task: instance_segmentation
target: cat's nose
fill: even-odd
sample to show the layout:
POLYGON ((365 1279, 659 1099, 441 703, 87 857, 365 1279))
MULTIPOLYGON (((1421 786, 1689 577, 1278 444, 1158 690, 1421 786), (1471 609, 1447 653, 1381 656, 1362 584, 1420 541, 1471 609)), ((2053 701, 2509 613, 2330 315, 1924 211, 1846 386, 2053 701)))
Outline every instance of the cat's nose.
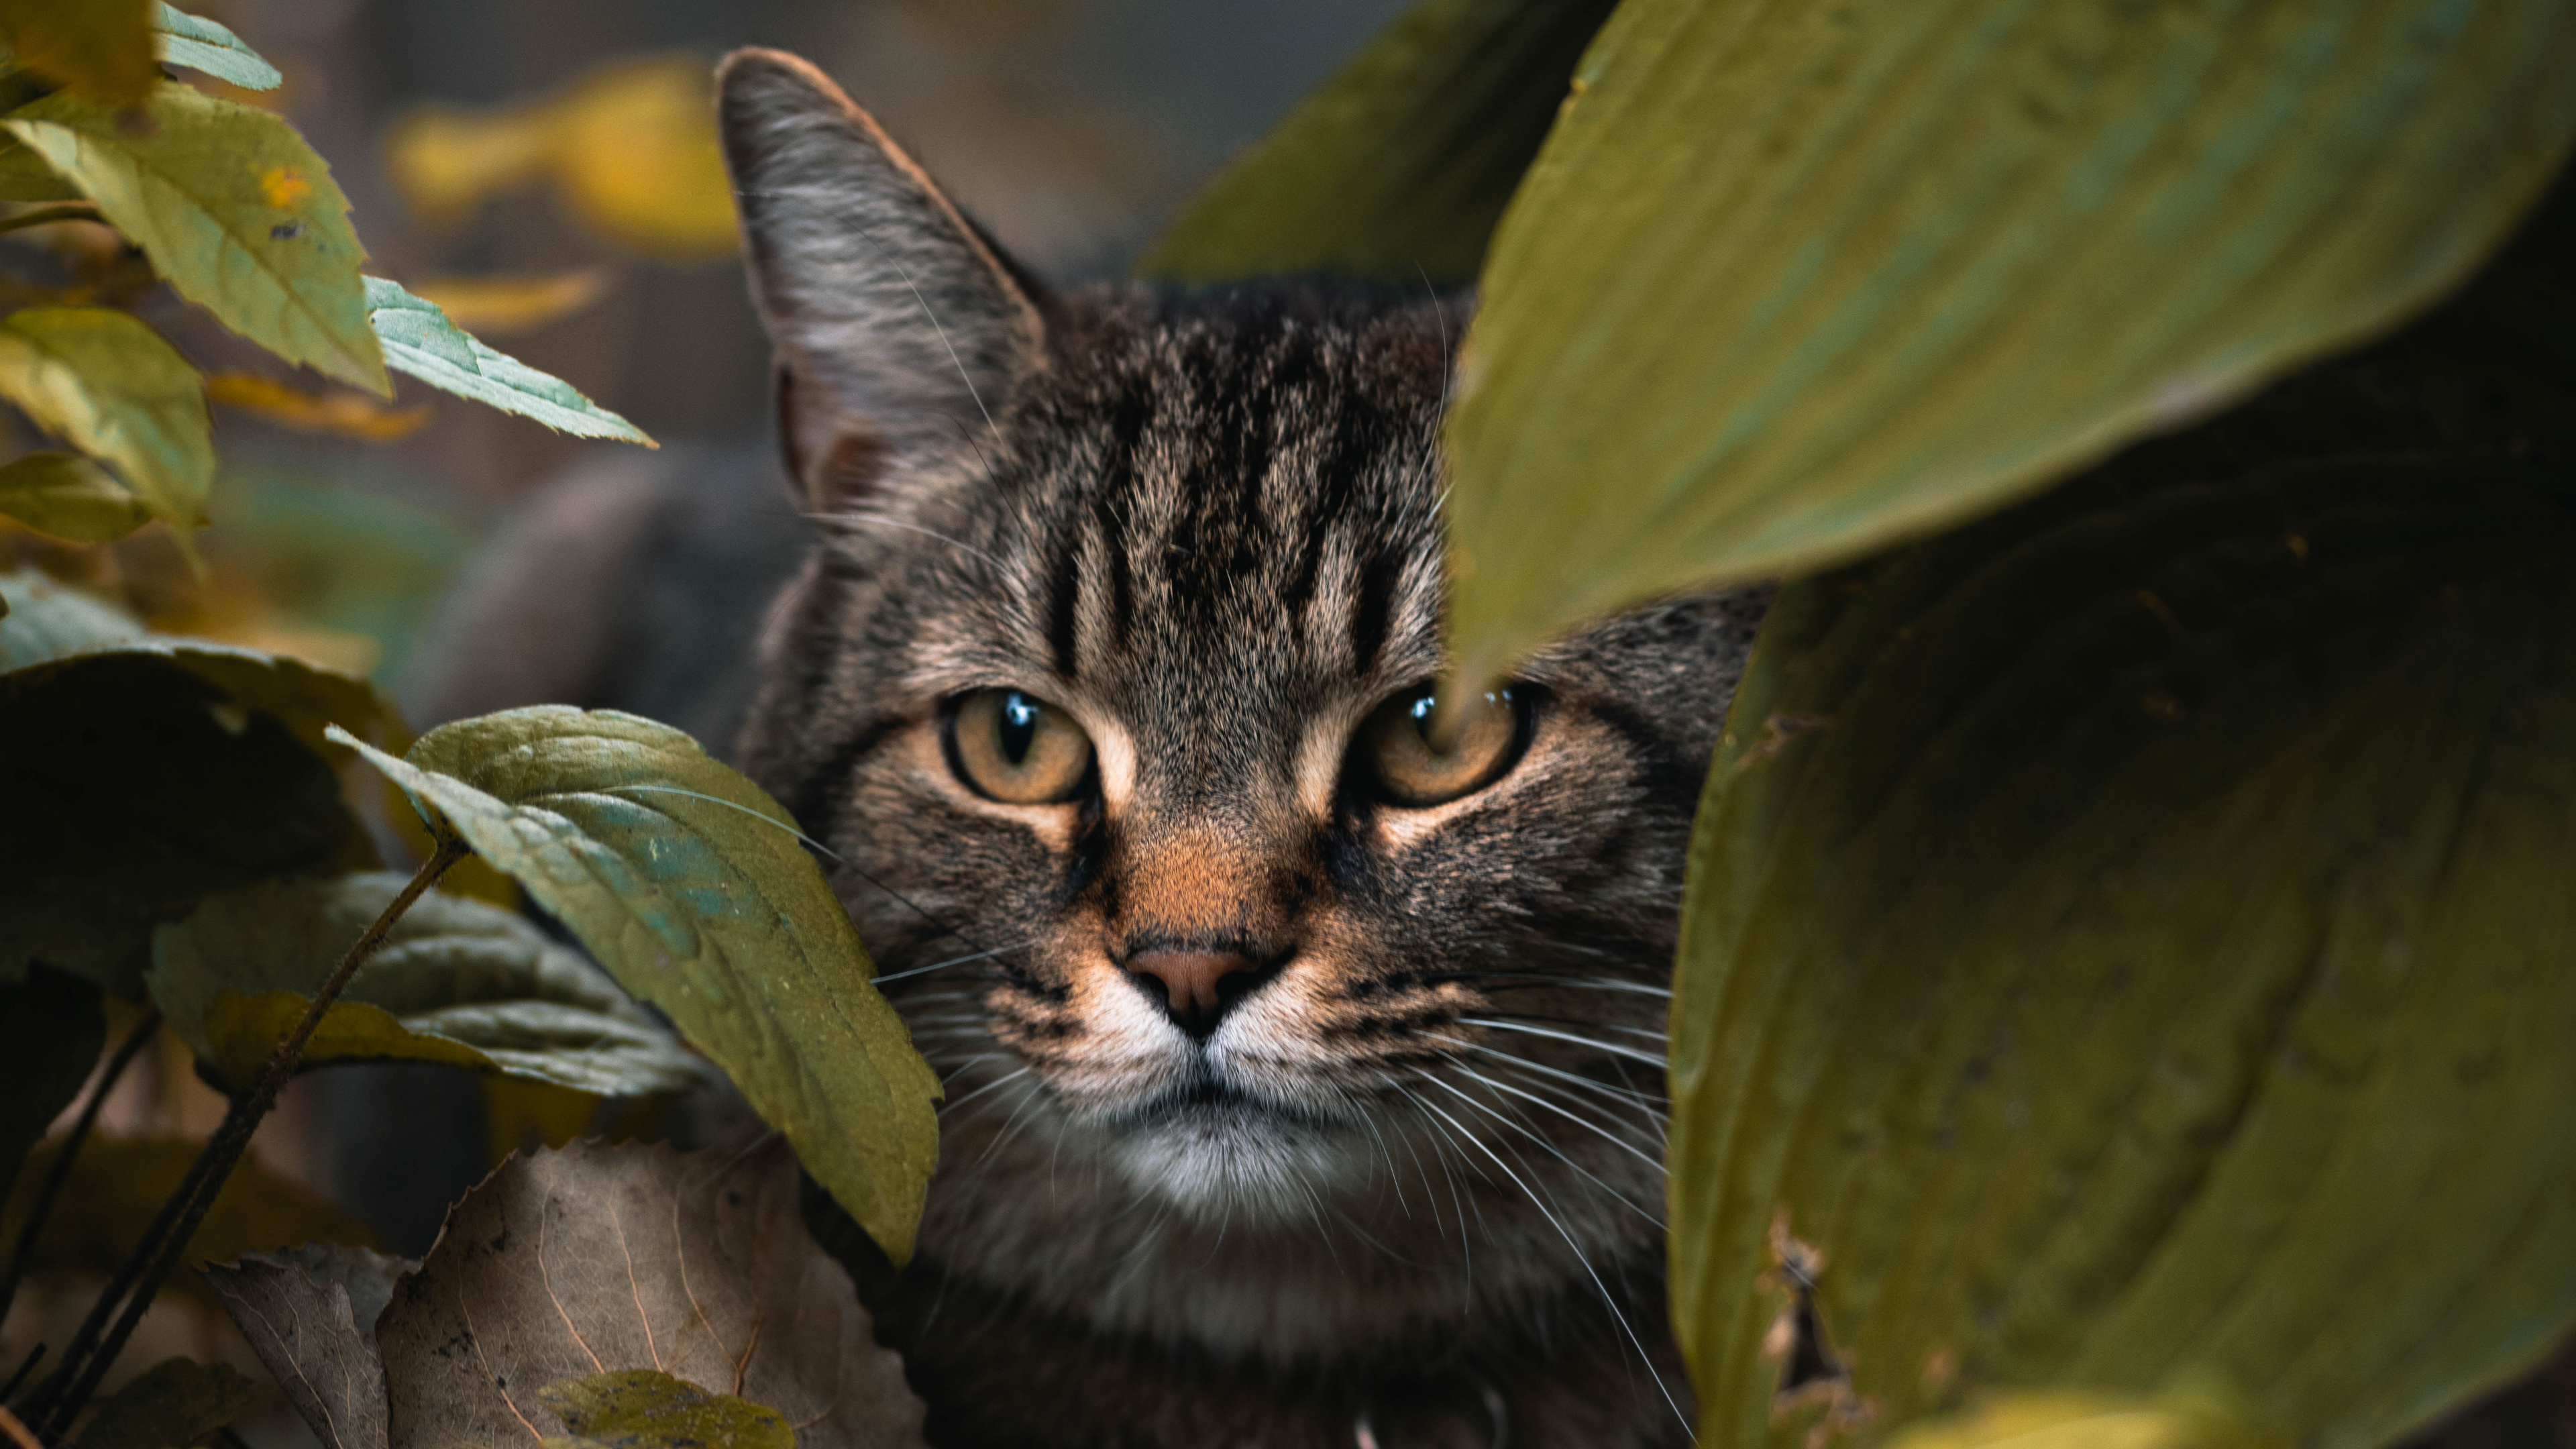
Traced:
POLYGON ((1264 974, 1259 962, 1239 951, 1171 948, 1159 948, 1136 952, 1124 965, 1141 989, 1160 1000, 1173 1020, 1194 1038, 1204 1038, 1212 1033, 1222 1016, 1259 984, 1264 974))

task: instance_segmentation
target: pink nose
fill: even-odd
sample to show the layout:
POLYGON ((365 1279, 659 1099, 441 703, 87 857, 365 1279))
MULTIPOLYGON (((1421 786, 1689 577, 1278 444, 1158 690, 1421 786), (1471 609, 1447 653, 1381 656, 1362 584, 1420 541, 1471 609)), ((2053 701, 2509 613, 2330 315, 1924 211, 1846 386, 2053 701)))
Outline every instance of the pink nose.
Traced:
POLYGON ((1171 1015, 1186 1028, 1198 1033, 1211 1029, 1225 1006, 1218 984, 1227 976, 1257 971, 1258 964, 1245 955, 1233 952, 1176 949, 1155 949, 1138 953, 1126 963, 1127 971, 1161 982, 1171 1015))

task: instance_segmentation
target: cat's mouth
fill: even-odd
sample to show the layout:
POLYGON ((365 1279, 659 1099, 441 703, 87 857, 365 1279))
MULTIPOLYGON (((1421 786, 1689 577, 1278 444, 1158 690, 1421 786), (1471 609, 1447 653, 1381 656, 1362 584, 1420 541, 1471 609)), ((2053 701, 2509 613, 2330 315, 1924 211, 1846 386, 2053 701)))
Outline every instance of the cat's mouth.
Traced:
POLYGON ((1321 1129, 1336 1125, 1326 1116, 1300 1104, 1281 1102, 1203 1075, 1188 1084, 1169 1089, 1138 1105, 1127 1114, 1127 1126, 1146 1131, 1172 1127, 1307 1128, 1321 1129))

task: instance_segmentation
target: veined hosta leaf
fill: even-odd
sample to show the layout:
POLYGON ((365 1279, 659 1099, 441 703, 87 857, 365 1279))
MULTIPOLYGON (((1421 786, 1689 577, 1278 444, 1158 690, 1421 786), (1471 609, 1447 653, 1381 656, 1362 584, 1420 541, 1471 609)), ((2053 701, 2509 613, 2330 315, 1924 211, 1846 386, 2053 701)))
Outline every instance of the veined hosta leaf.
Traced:
POLYGON ((451 324, 439 308, 383 278, 366 277, 365 284, 370 320, 381 338, 388 365, 442 389, 535 420, 551 428, 585 437, 607 438, 658 446, 645 434, 618 415, 596 405, 562 380, 528 367, 486 345, 451 324))
POLYGON ((151 520, 152 513, 145 501, 89 460, 72 454, 51 451, 28 454, 0 467, 0 513, 39 532, 77 543, 102 543, 126 536, 151 520))
POLYGON ((1819 1410, 1779 1403, 1792 1293, 1776 1264, 1806 1257, 1823 1354, 1849 1367, 1848 1385, 1813 1398, 1872 1409, 1880 1432, 2002 1387, 2068 1384, 2128 1393, 2214 1379, 2312 1449, 2380 1446, 2555 1349, 2576 1316, 2576 891, 2576 496, 2563 453, 2350 451, 2362 422, 2320 415, 2319 454, 2283 457, 2272 425, 2299 421, 2285 405, 2244 431, 2259 455, 2193 435, 2154 444, 2038 502, 1870 565, 1784 589, 1733 710, 1697 827, 1674 998, 1673 1304, 1700 1391, 1703 1442, 1795 1444, 1819 1410))
POLYGON ((230 29, 218 23, 182 11, 156 0, 153 23, 160 59, 169 64, 194 69, 245 89, 260 91, 275 89, 283 78, 270 63, 246 46, 230 29))
POLYGON ((0 0, 0 44, 7 47, 8 58, 50 79, 110 103, 123 104, 139 99, 160 78, 153 57, 152 0, 0 0))
POLYGON ((1188 283, 1313 272, 1339 273, 1409 287, 1472 281, 1492 229, 1559 110, 1579 56, 1614 7, 1613 0, 1531 4, 1505 0, 1427 0, 1408 12, 1197 193, 1138 266, 1142 273, 1188 283))
POLYGON ((2576 125, 2576 9, 2554 0, 2222 0, 2205 5, 1927 3, 1842 8, 1742 0, 1629 0, 1586 52, 1571 100, 1495 233, 1449 423, 1455 638, 1466 672, 1485 675, 1566 623, 1697 580, 1746 578, 1825 567, 1995 507, 2140 434, 2174 426, 2323 351, 2388 325, 2463 277, 2558 169, 2576 125))
MULTIPOLYGON (((702 1067, 593 965, 521 917, 486 904, 433 892, 414 903, 352 979, 302 1054, 306 1066, 371 1057, 443 1061, 612 1096, 684 1091, 702 1082, 702 1067)), ((274 880, 208 896, 187 919, 159 927, 145 984, 175 1031, 236 1088, 251 1082, 307 1007, 311 996, 351 945, 406 884, 407 876, 387 871, 324 879, 274 880)))
POLYGON ((332 763, 347 757, 322 734, 334 722, 393 745, 408 737, 390 706, 364 682, 255 650, 153 637, 117 611, 29 572, 0 576, 10 612, 0 618, 0 799, 7 802, 7 829, 0 829, 0 980, 19 980, 32 959, 73 971, 128 997, 139 993, 154 924, 185 915, 205 892, 288 872, 364 868, 377 863, 362 831, 342 805, 332 763))
POLYGON ((784 1132, 812 1173, 894 1259, 908 1258, 937 1144, 932 1105, 941 1088, 896 1014, 872 986, 873 969, 845 912, 807 853, 787 813, 747 779, 708 757, 685 733, 633 716, 552 706, 512 710, 444 726, 422 737, 403 760, 348 739, 410 794, 434 829, 460 837, 571 929, 625 989, 665 1010, 687 1038, 725 1069, 761 1116, 784 1132))
POLYGON ((213 479, 215 457, 200 375, 158 333, 132 315, 107 308, 27 308, 0 319, 0 394, 43 428, 114 467, 186 544, 213 479))
POLYGON ((146 124, 134 125, 118 109, 61 92, 7 114, 0 125, 86 194, 110 223, 138 245, 179 295, 208 309, 228 327, 280 356, 382 395, 391 393, 358 270, 366 255, 347 219, 348 203, 323 161, 284 120, 268 112, 173 84, 155 85, 139 108, 146 124))

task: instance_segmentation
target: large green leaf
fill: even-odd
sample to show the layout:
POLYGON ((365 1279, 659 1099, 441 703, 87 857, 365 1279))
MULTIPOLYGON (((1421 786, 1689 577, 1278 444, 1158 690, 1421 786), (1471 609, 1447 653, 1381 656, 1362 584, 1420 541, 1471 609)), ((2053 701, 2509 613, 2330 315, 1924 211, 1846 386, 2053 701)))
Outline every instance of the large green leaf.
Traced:
POLYGON ((228 327, 286 359, 390 397, 391 388, 358 269, 366 255, 348 221, 348 202, 324 163, 286 122, 271 113, 173 84, 161 84, 144 97, 139 125, 118 109, 61 92, 7 114, 0 125, 86 194, 110 223, 136 243, 181 296, 210 310, 228 327))
POLYGON ((1146 274, 1190 283, 1324 271, 1413 287, 1472 281, 1493 227, 1558 112, 1577 60, 1616 0, 1530 4, 1517 0, 1426 0, 1406 14, 1198 192, 1138 266, 1146 274))
POLYGON ((1849 7, 1709 0, 1628 0, 1585 55, 1571 99, 1495 233, 1450 421, 1456 640, 1466 669, 1485 674, 1571 621, 1693 581, 1809 571, 1988 510, 2139 434, 2171 427, 2322 351, 2388 325, 2465 275, 2559 167, 2576 124, 2576 9, 2554 0, 2221 0, 2198 6, 1973 1, 1849 7))
MULTIPOLYGON (((592 964, 519 916, 474 900, 432 893, 415 902, 351 980, 302 1053, 304 1065, 373 1058, 443 1061, 613 1096, 685 1091, 704 1080, 696 1061, 592 964)), ((408 879, 384 871, 330 879, 274 880, 208 896, 187 919, 158 928, 146 984, 175 1031, 228 1082, 246 1087, 308 1007, 311 994, 408 879)))
POLYGON ((1773 607, 1714 765, 1694 847, 1674 1005, 1673 1302, 1711 1442, 1793 1444, 1820 1412, 1891 1428, 2001 1386, 2066 1384, 2132 1392, 2215 1378, 2314 1449, 2377 1446, 2533 1362, 2576 1323, 2576 899, 2576 486, 2564 451, 2433 445, 2466 390, 2387 356, 2275 397, 2229 426, 2143 447, 2097 478, 1877 564, 1792 585, 1773 607), (2335 403, 2402 386, 2431 397, 2423 430, 2335 403), (1826 1365, 1784 1400, 1784 1361, 1826 1365))
POLYGON ((151 513, 145 502, 98 466, 76 455, 49 451, 28 454, 0 467, 0 513, 37 531, 77 543, 101 543, 123 537, 150 521, 151 513))
POLYGON ((284 872, 371 866, 375 854, 342 803, 333 767, 348 756, 322 734, 332 724, 393 745, 408 737, 388 704, 362 681, 256 650, 149 636, 112 608, 31 574, 0 575, 9 612, 0 622, 0 799, 8 802, 7 828, 0 831, 0 980, 17 980, 33 959, 78 973, 128 997, 138 992, 154 924, 186 914, 203 893, 284 872))
POLYGON ((251 90, 274 90, 284 79, 274 67, 243 43, 234 32, 219 23, 183 12, 165 3, 155 3, 153 24, 160 56, 165 63, 199 70, 226 82, 251 90))
POLYGON ((618 415, 598 406, 562 380, 527 366, 491 348, 455 326, 436 305, 383 278, 366 277, 365 284, 370 320, 381 338, 388 365, 442 389, 581 437, 606 438, 657 446, 647 435, 618 415))
POLYGON ((0 318, 0 395, 82 452, 108 462, 185 543, 196 525, 214 474, 215 454, 201 376, 158 332, 129 314, 104 307, 27 308, 0 318))
POLYGON ((462 839, 568 926, 626 989, 663 1009, 688 1039, 723 1067, 762 1117, 782 1130, 814 1175, 894 1259, 908 1258, 937 1144, 933 1104, 941 1087, 872 981, 873 969, 845 912, 809 855, 788 814, 755 785, 709 757, 684 733, 634 716, 551 706, 513 710, 439 727, 399 759, 349 739, 410 794, 434 829, 462 839))

